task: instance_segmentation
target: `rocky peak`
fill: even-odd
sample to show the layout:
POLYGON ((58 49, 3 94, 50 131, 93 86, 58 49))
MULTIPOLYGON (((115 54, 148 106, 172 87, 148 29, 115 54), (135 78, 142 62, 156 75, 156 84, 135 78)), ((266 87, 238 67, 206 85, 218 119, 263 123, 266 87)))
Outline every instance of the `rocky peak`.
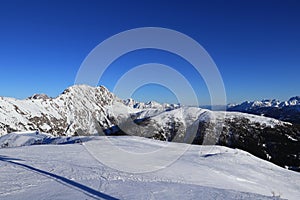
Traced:
POLYGON ((296 97, 291 97, 288 101, 289 105, 300 105, 300 96, 294 96, 296 97))
POLYGON ((28 99, 33 100, 40 99, 44 100, 49 99, 51 98, 45 94, 35 94, 27 98, 28 99))
POLYGON ((109 91, 106 87, 102 86, 92 87, 93 86, 83 85, 74 85, 64 90, 60 96, 58 98, 65 101, 66 100, 70 100, 78 102, 94 102, 99 104, 103 106, 106 105, 110 105, 113 101, 117 99, 115 95, 109 91))

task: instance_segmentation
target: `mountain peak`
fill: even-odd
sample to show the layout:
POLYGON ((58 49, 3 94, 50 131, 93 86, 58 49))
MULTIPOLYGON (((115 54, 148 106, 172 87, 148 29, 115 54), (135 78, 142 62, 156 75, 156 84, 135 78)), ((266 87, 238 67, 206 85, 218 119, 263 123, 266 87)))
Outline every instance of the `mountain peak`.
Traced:
POLYGON ((43 100, 50 99, 50 97, 48 95, 44 94, 35 94, 27 98, 28 99, 32 100, 41 99, 43 100))
POLYGON ((82 84, 80 85, 74 85, 69 87, 62 92, 61 95, 71 94, 72 95, 76 94, 77 95, 81 95, 79 94, 86 95, 95 95, 97 93, 112 97, 114 96, 106 87, 102 86, 97 86, 95 87, 87 85, 82 84))
POLYGON ((292 97, 288 100, 291 101, 300 101, 300 96, 295 96, 293 97, 292 97))
POLYGON ((62 94, 74 93, 75 91, 75 93, 82 90, 92 90, 96 88, 88 85, 81 84, 79 85, 73 85, 69 87, 62 92, 62 94))

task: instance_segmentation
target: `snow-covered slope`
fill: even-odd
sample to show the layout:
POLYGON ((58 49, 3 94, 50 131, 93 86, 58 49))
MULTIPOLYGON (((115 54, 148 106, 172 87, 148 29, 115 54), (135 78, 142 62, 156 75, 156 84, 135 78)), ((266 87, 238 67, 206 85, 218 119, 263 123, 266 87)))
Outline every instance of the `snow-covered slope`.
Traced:
MULTIPOLYGON (((75 85, 65 90, 62 94, 55 98, 50 98, 45 95, 40 95, 36 94, 25 100, 19 100, 11 98, 0 98, 0 135, 16 131, 29 131, 38 129, 43 132, 51 133, 54 135, 89 135, 105 133, 107 134, 116 132, 114 128, 127 119, 133 116, 139 116, 138 118, 152 117, 157 115, 154 120, 162 122, 166 122, 165 118, 169 118, 182 120, 179 116, 184 115, 184 121, 190 121, 187 123, 192 123, 200 118, 204 118, 199 116, 203 113, 207 113, 211 116, 216 115, 213 117, 205 118, 208 120, 212 118, 220 119, 219 115, 225 115, 217 112, 214 113, 205 109, 195 108, 180 108, 179 105, 167 104, 160 104, 156 102, 141 103, 130 99, 124 101, 119 99, 102 86, 98 87, 92 87, 84 85, 75 85)), ((269 125, 282 125, 282 122, 267 118, 249 116, 244 114, 232 113, 228 118, 237 117, 245 118, 269 125)))
POLYGON ((161 111, 174 109, 180 106, 172 104, 162 104, 152 101, 147 103, 137 102, 131 99, 125 100, 121 100, 107 90, 104 86, 96 87, 92 87, 85 85, 75 85, 66 89, 62 94, 55 98, 50 98, 44 94, 36 94, 24 100, 19 100, 11 98, 0 97, 0 135, 16 131, 30 131, 38 129, 43 132, 47 132, 56 135, 77 135, 108 134, 114 132, 113 126, 116 126, 119 120, 130 117, 130 114, 137 112, 143 109, 156 109, 161 111))
POLYGON ((45 95, 35 95, 25 100, 18 100, 10 98, 0 98, 0 136, 10 132, 21 131, 30 131, 38 129, 42 132, 46 132, 56 136, 61 135, 72 136, 95 135, 131 135, 170 141, 198 144, 218 144, 235 148, 239 148, 250 152, 255 155, 284 167, 286 166, 293 169, 300 170, 300 156, 299 151, 300 133, 300 129, 291 124, 270 118, 265 117, 234 112, 215 112, 204 109, 193 107, 188 107, 175 105, 159 104, 155 102, 145 103, 139 103, 132 100, 122 101, 104 87, 92 87, 84 85, 75 85, 65 90, 62 94, 55 98, 50 98, 45 95))
POLYGON ((81 143, 86 141, 93 138, 91 137, 93 136, 87 137, 89 136, 83 137, 85 136, 75 136, 71 137, 67 136, 62 136, 56 137, 50 134, 33 132, 27 131, 29 132, 20 132, 10 133, 0 137, 0 148, 8 148, 26 146, 34 145, 49 144, 68 144, 81 143))
MULTIPOLYGON (((92 87, 84 85, 76 85, 65 90, 62 94, 55 98, 48 98, 43 95, 35 95, 25 100, 19 100, 11 98, 0 98, 0 135, 15 131, 27 131, 39 129, 41 131, 51 133, 54 135, 64 134, 68 135, 85 134, 92 134, 101 132, 113 126, 113 116, 109 116, 109 113, 105 107, 114 104, 123 104, 122 101, 117 98, 104 87, 92 87)), ((131 109, 127 107, 129 111, 131 109)))
MULTIPOLYGON (((214 127, 221 126, 219 128, 227 127, 226 121, 241 120, 245 119, 249 121, 249 123, 253 124, 257 123, 265 127, 285 126, 289 126, 290 124, 271 118, 235 112, 212 111, 195 107, 187 107, 183 106, 183 107, 168 111, 155 110, 151 109, 146 109, 131 115, 131 119, 134 119, 134 122, 139 125, 141 125, 137 127, 132 124, 126 126, 122 126, 122 124, 119 124, 123 130, 132 135, 137 135, 147 137, 151 137, 155 135, 163 136, 164 140, 172 141, 176 135, 178 142, 182 142, 191 143, 192 141, 186 140, 186 134, 191 134, 196 135, 200 123, 213 124, 216 126, 214 127)), ((214 139, 218 140, 218 137, 214 139)))
POLYGON ((206 144, 212 145, 216 144, 245 150, 259 157, 285 167, 298 171, 300 170, 300 153, 299 149, 300 143, 300 129, 292 124, 283 122, 278 120, 261 116, 235 112, 231 112, 211 111, 194 107, 183 107, 165 112, 160 112, 156 110, 145 110, 137 113, 127 122, 119 124, 122 130, 131 135, 136 135, 144 137, 170 141, 197 144, 201 145, 206 144), (133 118, 135 123, 130 123, 133 118))
MULTIPOLYGON (((287 170, 255 157, 245 151, 218 146, 200 146, 190 145, 185 153, 169 166, 161 166, 160 170, 156 170, 148 173, 131 173, 114 169, 101 160, 96 159, 100 155, 108 156, 122 169, 128 167, 135 169, 137 163, 131 161, 123 162, 124 158, 117 154, 110 154, 112 145, 132 154, 143 154, 143 159, 147 159, 147 152, 154 152, 163 147, 168 143, 137 137, 103 137, 96 136, 92 137, 80 137, 87 142, 64 145, 36 145, 17 148, 0 148, 0 199, 136 199, 270 199, 282 199, 298 200, 300 196, 300 174, 292 171, 287 170)), ((11 134, 10 146, 17 146, 20 140, 38 140, 42 137, 33 133, 19 134, 11 134)), ((172 156, 173 151, 161 151, 165 154, 156 154, 155 161, 151 165, 155 169, 165 156, 172 156)), ((187 144, 172 143, 173 150, 186 148, 187 144)))

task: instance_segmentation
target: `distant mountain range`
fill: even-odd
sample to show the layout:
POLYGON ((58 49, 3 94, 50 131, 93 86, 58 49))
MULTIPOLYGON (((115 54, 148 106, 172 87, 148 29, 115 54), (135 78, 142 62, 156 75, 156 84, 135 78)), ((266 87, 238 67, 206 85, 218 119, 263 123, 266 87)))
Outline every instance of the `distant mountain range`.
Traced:
POLYGON ((230 104, 227 106, 227 110, 230 111, 235 111, 265 116, 275 118, 284 121, 300 124, 300 96, 295 96, 286 101, 281 102, 277 100, 269 100, 255 101, 249 102, 251 101, 246 101, 240 104, 230 104))
MULTIPOLYGON (((24 100, 19 100, 11 98, 0 97, 0 135, 4 135, 11 132, 39 130, 57 136, 65 135, 69 136, 82 135, 132 135, 161 140, 196 144, 203 145, 207 144, 212 145, 216 144, 245 150, 259 157, 277 164, 281 166, 299 170, 300 162, 300 126, 267 117, 235 112, 212 111, 205 109, 194 107, 187 107, 174 104, 160 104, 154 101, 146 103, 137 102, 131 99, 125 100, 121 100, 103 86, 97 87, 92 87, 84 85, 75 85, 64 90, 62 94, 55 98, 50 98, 46 95, 36 94, 24 100)), ((289 105, 293 104, 293 107, 297 99, 292 99, 289 105)), ((238 108, 237 104, 234 108, 238 108)))

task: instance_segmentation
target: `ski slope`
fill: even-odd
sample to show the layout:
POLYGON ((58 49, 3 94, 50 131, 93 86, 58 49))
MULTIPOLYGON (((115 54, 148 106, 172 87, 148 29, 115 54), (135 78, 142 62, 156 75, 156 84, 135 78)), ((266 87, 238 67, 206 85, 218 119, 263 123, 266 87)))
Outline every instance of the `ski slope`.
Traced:
POLYGON ((300 199, 300 174, 295 172, 284 169, 266 161, 259 159, 244 151, 218 146, 198 146, 175 143, 170 143, 131 136, 113 137, 80 137, 83 142, 78 144, 79 137, 61 137, 57 138, 46 134, 27 133, 14 133, 6 135, 0 138, 0 145, 7 143, 8 148, 0 148, 0 199, 277 199, 281 198, 295 200, 300 199), (123 168, 139 169, 138 163, 126 158, 121 158, 122 155, 110 154, 115 147, 130 154, 141 154, 143 159, 147 159, 149 153, 156 152, 160 149, 165 150, 163 154, 156 153, 151 167, 155 168, 167 156, 174 152, 168 152, 166 147, 171 144, 174 149, 186 149, 185 153, 168 166, 161 166, 156 170, 145 173, 130 173, 125 170, 113 169, 111 163, 102 162, 100 154, 106 156, 121 169, 123 168))

